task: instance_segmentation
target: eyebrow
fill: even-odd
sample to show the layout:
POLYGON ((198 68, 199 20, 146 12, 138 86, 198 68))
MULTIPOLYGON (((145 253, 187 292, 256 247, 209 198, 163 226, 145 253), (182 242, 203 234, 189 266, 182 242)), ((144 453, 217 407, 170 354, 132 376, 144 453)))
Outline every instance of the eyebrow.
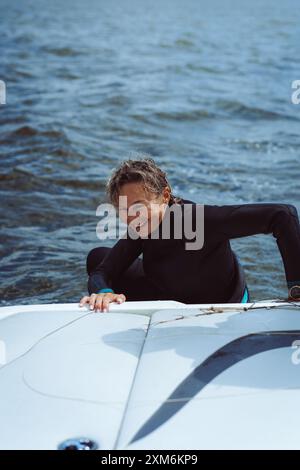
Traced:
POLYGON ((145 201, 143 200, 137 200, 135 201, 131 204, 136 204, 137 203, 145 201))

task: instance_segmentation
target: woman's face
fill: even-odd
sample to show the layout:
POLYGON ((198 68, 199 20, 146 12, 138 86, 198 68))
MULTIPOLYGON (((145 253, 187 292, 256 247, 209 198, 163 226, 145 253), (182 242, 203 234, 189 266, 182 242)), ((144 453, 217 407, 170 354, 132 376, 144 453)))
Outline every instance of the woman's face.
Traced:
POLYGON ((142 238, 146 237, 157 228, 161 221, 170 198, 170 187, 165 187, 161 195, 157 196, 146 191, 142 183, 126 183, 120 189, 119 196, 127 196, 127 206, 126 203, 126 198, 119 198, 119 215, 122 221, 124 222, 136 231, 139 235, 142 238))

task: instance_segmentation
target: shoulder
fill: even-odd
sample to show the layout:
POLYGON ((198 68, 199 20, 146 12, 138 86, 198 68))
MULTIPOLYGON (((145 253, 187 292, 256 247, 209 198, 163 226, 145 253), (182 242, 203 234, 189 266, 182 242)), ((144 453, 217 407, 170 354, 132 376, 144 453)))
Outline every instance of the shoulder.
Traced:
POLYGON ((203 234, 206 246, 213 244, 218 240, 218 231, 220 224, 224 217, 224 215, 228 213, 227 206, 214 205, 201 202, 197 202, 183 198, 183 204, 184 208, 183 213, 184 225, 192 228, 192 231, 199 234, 203 234))
POLYGON ((202 202, 197 202, 184 198, 178 197, 170 207, 179 205, 182 209, 183 217, 192 216, 193 221, 195 217, 200 217, 200 214, 204 218, 207 223, 216 221, 228 206, 222 206, 216 205, 206 204, 202 202))

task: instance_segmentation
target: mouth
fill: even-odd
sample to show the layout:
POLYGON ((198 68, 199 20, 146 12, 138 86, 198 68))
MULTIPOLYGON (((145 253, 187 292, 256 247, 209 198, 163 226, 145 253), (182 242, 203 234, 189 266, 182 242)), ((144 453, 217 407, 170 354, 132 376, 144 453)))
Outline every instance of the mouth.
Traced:
POLYGON ((137 228, 141 228, 145 226, 148 222, 148 220, 146 220, 146 221, 137 225, 137 228))

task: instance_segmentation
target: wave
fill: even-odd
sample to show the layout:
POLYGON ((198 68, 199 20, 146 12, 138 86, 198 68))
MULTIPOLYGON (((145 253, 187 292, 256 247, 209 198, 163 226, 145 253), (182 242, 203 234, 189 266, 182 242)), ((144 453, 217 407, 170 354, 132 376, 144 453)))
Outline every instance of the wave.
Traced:
POLYGON ((203 109, 193 109, 195 110, 185 111, 162 111, 154 113, 154 117, 165 120, 186 121, 195 121, 203 119, 210 119, 215 117, 215 114, 203 109))
POLYGON ((232 101, 216 100, 216 108, 223 111, 229 112, 234 115, 248 119, 257 119, 274 120, 289 119, 294 120, 298 120, 298 118, 275 111, 270 110, 253 106, 249 106, 238 101, 232 101))
POLYGON ((44 46, 43 48, 42 46, 42 51, 59 57, 73 57, 82 55, 82 53, 81 52, 69 47, 48 47, 44 46))
POLYGON ((66 136, 63 131, 53 130, 41 130, 37 128, 35 128, 29 125, 25 125, 18 128, 11 132, 9 136, 12 137, 31 137, 39 135, 40 136, 48 137, 58 139, 66 139, 66 136))

